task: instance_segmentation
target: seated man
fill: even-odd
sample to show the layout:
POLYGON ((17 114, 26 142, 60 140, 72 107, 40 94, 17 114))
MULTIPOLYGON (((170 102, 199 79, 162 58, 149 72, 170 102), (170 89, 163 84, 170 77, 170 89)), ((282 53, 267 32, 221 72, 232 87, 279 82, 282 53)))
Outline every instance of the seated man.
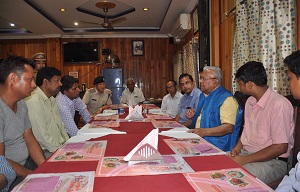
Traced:
POLYGON ((3 157, 1 154, 0 159, 0 191, 8 191, 9 189, 9 187, 15 179, 16 178, 16 174, 14 170, 13 170, 11 166, 6 159, 4 155, 3 157))
POLYGON ((203 68, 203 71, 200 77, 200 88, 202 92, 199 98, 198 104, 196 112, 191 109, 189 118, 194 117, 190 128, 197 128, 189 131, 199 135, 209 142, 213 144, 224 151, 230 151, 236 144, 239 137, 240 128, 242 119, 243 111, 241 107, 231 93, 222 86, 222 72, 220 68, 213 66, 207 66, 203 68))
POLYGON ((167 114, 173 118, 175 118, 176 114, 177 114, 179 105, 180 99, 182 96, 182 94, 177 91, 177 85, 176 81, 172 80, 171 80, 167 82, 167 88, 168 94, 163 97, 161 108, 162 112, 167 114))
POLYGON ((61 84, 60 80, 61 72, 57 69, 53 67, 44 67, 38 71, 37 75, 36 80, 37 87, 30 97, 26 98, 26 103, 28 108, 29 118, 31 122, 34 135, 38 141, 43 150, 45 158, 51 157, 50 156, 69 139, 69 137, 64 128, 64 125, 61 119, 54 96, 56 96, 60 89, 61 84))
MULTIPOLYGON (((292 94, 294 98, 300 100, 300 50, 298 50, 290 55, 284 59, 284 63, 288 66, 288 71, 289 83, 292 94)), ((300 151, 297 156, 298 163, 294 166, 296 167, 291 169, 288 176, 286 174, 276 190, 276 192, 289 192, 300 191, 300 151)), ((292 154, 295 155, 297 154, 292 154)))
POLYGON ((11 189, 20 182, 38 166, 45 161, 42 150, 32 132, 30 121, 28 115, 28 110, 25 102, 23 98, 30 96, 31 92, 35 89, 36 85, 34 81, 34 73, 31 61, 21 57, 13 56, 8 56, 0 65, 0 83, 2 87, 0 97, 0 154, 5 156, 8 161, 17 175, 17 178, 10 187, 11 189))
POLYGON ((239 68, 236 74, 236 78, 241 92, 247 95, 251 95, 246 101, 244 115, 244 128, 240 139, 235 147, 231 150, 230 155, 235 162, 242 166, 259 179, 265 183, 269 184, 283 177, 287 172, 287 159, 293 146, 293 134, 294 128, 293 111, 293 107, 288 99, 269 88, 267 84, 267 77, 266 70, 261 62, 250 61, 239 68))
POLYGON ((61 81, 62 85, 59 92, 56 97, 56 101, 59 111, 61 117, 65 127, 66 131, 69 135, 71 137, 75 136, 78 132, 78 128, 74 120, 75 112, 75 111, 79 111, 79 113, 83 118, 84 121, 88 123, 91 119, 92 118, 90 114, 87 109, 86 105, 84 104, 79 96, 80 90, 78 85, 79 81, 78 79, 73 77, 73 76, 66 75, 61 78, 61 81))
POLYGON ((184 73, 186 74, 181 74, 179 78, 179 81, 181 89, 185 94, 181 97, 179 104, 177 115, 176 114, 175 120, 187 127, 191 126, 192 120, 187 117, 186 114, 189 108, 190 109, 196 110, 196 109, 198 105, 199 95, 200 97, 201 92, 196 86, 195 88, 195 84, 191 75, 184 73))
POLYGON ((128 78, 130 79, 127 79, 127 87, 122 93, 121 103, 124 103, 130 105, 135 105, 142 104, 143 101, 145 101, 145 98, 142 91, 139 88, 135 87, 135 83, 133 79, 132 78, 128 78))
POLYGON ((88 89, 85 93, 82 100, 87 106, 87 107, 91 114, 96 114, 104 112, 102 111, 104 110, 109 108, 109 107, 112 103, 112 91, 106 88, 105 78, 103 76, 99 76, 95 78, 94 81, 95 88, 88 89))

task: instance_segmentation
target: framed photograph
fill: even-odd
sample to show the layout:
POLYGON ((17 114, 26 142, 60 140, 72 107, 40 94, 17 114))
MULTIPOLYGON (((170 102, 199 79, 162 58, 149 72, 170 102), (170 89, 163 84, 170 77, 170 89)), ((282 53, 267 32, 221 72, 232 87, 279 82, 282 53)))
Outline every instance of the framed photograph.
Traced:
POLYGON ((144 56, 144 40, 132 40, 132 55, 135 56, 144 56))
POLYGON ((197 34, 198 28, 198 7, 197 7, 193 10, 192 14, 193 28, 194 35, 196 32, 197 34))
POLYGON ((75 77, 73 78, 78 78, 78 71, 72 71, 68 73, 70 74, 68 75, 75 77))

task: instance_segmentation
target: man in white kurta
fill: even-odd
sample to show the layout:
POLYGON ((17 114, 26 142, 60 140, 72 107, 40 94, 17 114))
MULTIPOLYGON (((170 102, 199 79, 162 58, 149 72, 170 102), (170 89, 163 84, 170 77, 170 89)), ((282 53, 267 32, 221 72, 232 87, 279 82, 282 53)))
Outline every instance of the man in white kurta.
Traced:
POLYGON ((141 104, 144 100, 145 102, 145 98, 143 93, 139 88, 135 87, 135 83, 133 79, 131 78, 130 77, 127 81, 127 87, 122 93, 121 103, 124 103, 130 105, 136 105, 141 104))

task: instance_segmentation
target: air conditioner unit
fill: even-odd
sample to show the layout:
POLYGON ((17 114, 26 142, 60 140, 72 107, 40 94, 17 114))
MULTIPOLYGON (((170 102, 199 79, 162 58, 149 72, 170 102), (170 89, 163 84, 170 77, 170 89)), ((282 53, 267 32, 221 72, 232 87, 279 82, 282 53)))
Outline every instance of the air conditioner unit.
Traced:
POLYGON ((191 29, 190 14, 180 14, 179 18, 178 18, 173 27, 172 34, 172 36, 176 39, 180 39, 184 37, 189 31, 191 29))

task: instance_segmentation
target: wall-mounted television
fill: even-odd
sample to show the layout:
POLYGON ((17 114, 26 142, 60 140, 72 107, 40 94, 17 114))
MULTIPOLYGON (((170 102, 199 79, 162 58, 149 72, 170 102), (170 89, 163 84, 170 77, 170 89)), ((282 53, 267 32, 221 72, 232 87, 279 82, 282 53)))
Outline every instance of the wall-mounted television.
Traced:
POLYGON ((64 63, 86 63, 99 62, 100 60, 99 46, 99 42, 95 41, 92 41, 88 42, 63 42, 63 55, 64 63))

